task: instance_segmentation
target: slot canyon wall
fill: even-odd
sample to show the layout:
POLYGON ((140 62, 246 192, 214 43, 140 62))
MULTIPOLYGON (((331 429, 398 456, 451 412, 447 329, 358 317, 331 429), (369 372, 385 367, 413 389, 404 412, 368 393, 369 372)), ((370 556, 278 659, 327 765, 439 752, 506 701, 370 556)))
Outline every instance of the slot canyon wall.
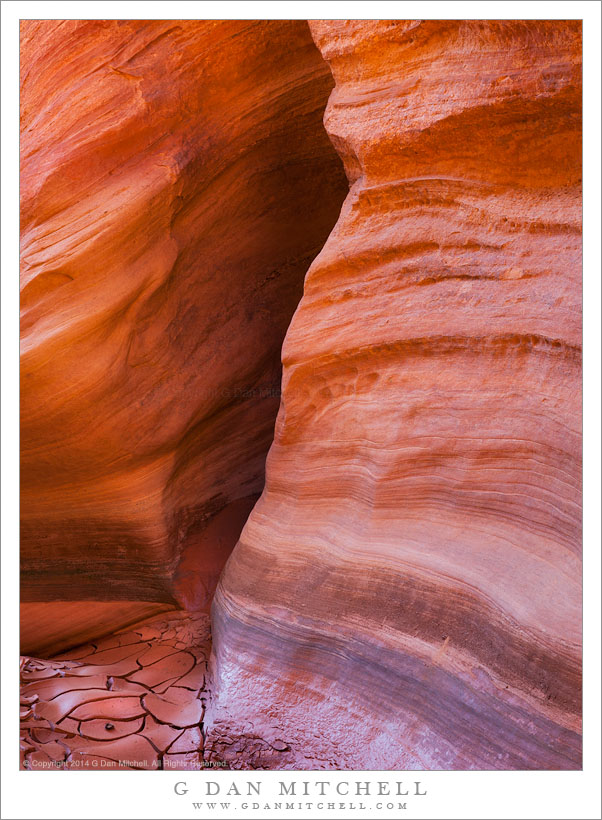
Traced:
POLYGON ((24 760, 140 756, 142 767, 224 762, 232 768, 367 769, 575 769, 581 766, 581 31, 575 21, 265 21, 171 21, 31 21, 22 23, 22 652, 46 657, 85 642, 51 661, 23 660, 24 760))
POLYGON ((321 118, 334 81, 304 21, 23 21, 21 29, 21 352, 21 468, 23 651, 54 651, 176 605, 206 611, 219 574, 264 483, 264 466, 279 403, 281 342, 302 293, 304 274, 334 225, 348 188, 342 165, 325 132, 321 118))
POLYGON ((343 160, 351 187, 335 229, 307 274, 304 295, 284 342, 283 392, 273 445, 269 453, 265 488, 222 575, 213 607, 214 696, 205 747, 219 758, 262 765, 264 750, 278 743, 281 767, 383 769, 568 769, 580 767, 581 519, 581 190, 581 31, 579 21, 313 21, 312 35, 336 78, 325 116, 326 129, 343 160))

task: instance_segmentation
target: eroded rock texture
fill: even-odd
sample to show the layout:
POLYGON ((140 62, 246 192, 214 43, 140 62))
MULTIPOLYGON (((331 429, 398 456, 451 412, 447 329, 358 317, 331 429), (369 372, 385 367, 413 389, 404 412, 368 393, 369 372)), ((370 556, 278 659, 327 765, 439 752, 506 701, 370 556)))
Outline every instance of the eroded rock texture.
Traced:
POLYGON ((281 767, 571 769, 580 767, 580 342, 580 103, 580 23, 560 21, 323 21, 310 23, 314 38, 337 81, 326 111, 325 126, 344 161, 351 188, 336 227, 306 277, 305 292, 284 344, 283 394, 263 492, 225 569, 214 602, 214 701, 208 714, 205 746, 238 766, 252 752, 256 765, 263 765, 257 739, 282 744, 281 767))
MULTIPOLYGON (((21 453, 22 505, 22 601, 31 602, 95 600, 174 603, 197 610, 207 608, 219 574, 262 487, 265 460, 279 403, 281 342, 302 291, 303 276, 334 225, 347 189, 342 165, 323 128, 322 116, 333 81, 304 21, 49 21, 23 21, 21 58, 22 332, 21 453)), ((50 640, 43 617, 35 622, 39 637, 50 640)), ((95 637, 77 631, 70 642, 95 637)), ((31 625, 37 616, 31 608, 24 615, 31 625)))

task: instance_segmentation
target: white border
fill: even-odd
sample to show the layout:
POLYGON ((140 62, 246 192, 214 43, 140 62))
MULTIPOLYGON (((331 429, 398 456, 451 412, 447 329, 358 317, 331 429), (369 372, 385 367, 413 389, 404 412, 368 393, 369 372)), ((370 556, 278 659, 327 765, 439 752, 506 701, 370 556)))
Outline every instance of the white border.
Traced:
MULTIPOLYGON (((173 795, 173 784, 184 779, 195 793, 205 781, 262 780, 265 795, 281 780, 372 780, 419 779, 428 790, 427 798, 407 798, 408 811, 378 814, 383 817, 460 818, 529 818, 537 819, 600 818, 599 774, 600 766, 600 391, 600 8, 599 2, 357 2, 189 2, 77 2, 66 0, 59 2, 2 2, 2 395, 2 657, 4 662, 2 716, 2 818, 178 818, 285 817, 293 814, 236 810, 207 813, 191 809, 190 800, 173 795), (18 684, 15 659, 18 653, 18 386, 18 22, 19 18, 157 19, 372 19, 377 18, 486 19, 584 19, 584 441, 584 567, 585 725, 584 772, 434 772, 406 775, 390 772, 361 776, 357 773, 211 772, 183 773, 157 772, 123 772, 33 773, 17 771, 16 749, 18 684)), ((376 817, 375 811, 295 812, 294 817, 376 817)))

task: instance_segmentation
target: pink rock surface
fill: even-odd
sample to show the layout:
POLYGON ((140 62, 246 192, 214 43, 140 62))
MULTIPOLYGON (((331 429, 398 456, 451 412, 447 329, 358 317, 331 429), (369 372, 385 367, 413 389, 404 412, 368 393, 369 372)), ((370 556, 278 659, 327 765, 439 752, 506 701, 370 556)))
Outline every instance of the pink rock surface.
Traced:
POLYGON ((581 766, 581 403, 581 25, 575 21, 314 21, 311 31, 336 80, 324 118, 326 127, 345 164, 351 188, 337 224, 306 277, 304 295, 283 344, 283 394, 262 497, 254 509, 222 576, 214 604, 213 687, 217 695, 207 716, 206 753, 244 767, 395 769, 575 769, 581 766), (276 738, 289 746, 274 759, 276 738))

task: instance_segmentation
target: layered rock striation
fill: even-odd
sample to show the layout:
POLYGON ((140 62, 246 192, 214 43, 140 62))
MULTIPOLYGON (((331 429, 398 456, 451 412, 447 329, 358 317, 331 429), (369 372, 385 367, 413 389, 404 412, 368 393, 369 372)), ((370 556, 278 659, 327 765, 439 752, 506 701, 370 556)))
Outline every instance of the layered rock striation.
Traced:
MULTIPOLYGON (((323 129, 322 116, 333 81, 304 21, 23 21, 21 35, 21 194, 22 198, 21 357, 22 600, 29 625, 45 631, 40 602, 116 601, 114 628, 172 604, 206 610, 221 569, 263 485, 265 460, 279 403, 281 341, 302 293, 303 276, 336 221, 347 187, 341 164, 323 129), (133 618, 129 602, 140 602, 146 607, 133 618)), ((62 637, 63 645, 96 637, 93 624, 84 633, 79 629, 62 637)), ((22 649, 29 653, 52 643, 52 635, 38 636, 22 649)))
POLYGON ((205 753, 238 765, 250 756, 262 766, 260 741, 283 743, 283 768, 571 769, 580 768, 581 482, 581 29, 578 21, 313 21, 310 29, 337 82, 325 114, 325 126, 344 163, 351 188, 338 222, 306 277, 304 295, 286 336, 281 404, 262 494, 221 577, 213 607, 213 699, 208 711, 205 753))

